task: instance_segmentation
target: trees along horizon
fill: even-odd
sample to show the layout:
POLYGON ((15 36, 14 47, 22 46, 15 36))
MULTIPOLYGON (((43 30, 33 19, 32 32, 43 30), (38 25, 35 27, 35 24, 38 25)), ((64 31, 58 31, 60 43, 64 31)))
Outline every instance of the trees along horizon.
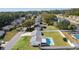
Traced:
POLYGON ((42 20, 49 25, 53 25, 53 23, 55 20, 55 18, 58 18, 53 14, 51 14, 44 12, 40 15, 42 15, 42 20))
POLYGON ((21 16, 26 14, 23 12, 0 12, 0 28, 6 25, 10 25, 10 23, 16 19, 21 17, 21 16))

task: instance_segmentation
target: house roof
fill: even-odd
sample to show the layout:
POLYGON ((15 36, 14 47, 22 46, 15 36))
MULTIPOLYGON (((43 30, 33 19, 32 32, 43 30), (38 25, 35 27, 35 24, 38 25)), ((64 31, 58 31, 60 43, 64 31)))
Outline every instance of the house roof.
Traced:
POLYGON ((8 30, 14 27, 13 25, 8 25, 4 27, 3 26, 3 30, 8 30))
POLYGON ((14 21, 10 23, 13 25, 17 25, 18 24, 14 21))
POLYGON ((41 34, 42 33, 38 30, 34 30, 32 33, 33 36, 40 36, 41 34))
POLYGON ((13 25, 16 25, 22 23, 23 20, 26 20, 22 17, 18 19, 17 19, 10 23, 13 25))
POLYGON ((0 31, 0 36, 3 36, 5 32, 4 31, 0 31))
POLYGON ((36 17, 38 18, 35 18, 35 25, 38 25, 38 26, 36 26, 34 31, 32 33, 32 40, 31 38, 32 42, 33 42, 33 41, 41 43, 42 41, 42 37, 40 29, 40 26, 39 28, 40 24, 40 17, 36 17))
POLYGON ((25 20, 25 17, 20 17, 20 20, 25 20))

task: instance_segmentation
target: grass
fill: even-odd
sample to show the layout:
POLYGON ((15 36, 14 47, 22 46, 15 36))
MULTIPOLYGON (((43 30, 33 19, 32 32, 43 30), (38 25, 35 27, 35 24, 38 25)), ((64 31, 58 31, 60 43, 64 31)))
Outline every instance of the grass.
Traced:
POLYGON ((46 26, 48 27, 44 30, 57 30, 59 29, 54 26, 46 26))
POLYGON ((12 30, 12 31, 7 32, 3 39, 5 40, 3 41, 8 41, 18 32, 16 30, 12 30))
POLYGON ((67 46, 70 45, 66 42, 64 42, 63 38, 59 32, 44 32, 44 36, 53 38, 55 45, 53 46, 67 46))
POLYGON ((38 50, 38 48, 37 47, 33 47, 30 45, 30 41, 31 37, 29 36, 25 37, 23 37, 13 46, 12 50, 38 50))

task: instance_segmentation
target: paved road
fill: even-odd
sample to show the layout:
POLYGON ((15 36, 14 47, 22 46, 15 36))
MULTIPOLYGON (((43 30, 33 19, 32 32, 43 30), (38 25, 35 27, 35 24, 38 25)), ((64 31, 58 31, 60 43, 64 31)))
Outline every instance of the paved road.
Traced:
POLYGON ((23 32, 19 32, 6 44, 6 48, 5 46, 4 50, 10 50, 17 41, 21 38, 21 34, 25 33, 23 32))

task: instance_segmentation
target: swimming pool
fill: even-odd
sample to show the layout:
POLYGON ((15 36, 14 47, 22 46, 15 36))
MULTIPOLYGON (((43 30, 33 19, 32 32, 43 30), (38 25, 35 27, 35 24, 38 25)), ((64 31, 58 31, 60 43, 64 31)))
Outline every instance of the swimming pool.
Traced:
POLYGON ((78 41, 79 39, 79 34, 74 34, 75 37, 78 41))
POLYGON ((47 45, 54 45, 54 42, 52 38, 48 37, 47 36, 46 41, 47 45))

